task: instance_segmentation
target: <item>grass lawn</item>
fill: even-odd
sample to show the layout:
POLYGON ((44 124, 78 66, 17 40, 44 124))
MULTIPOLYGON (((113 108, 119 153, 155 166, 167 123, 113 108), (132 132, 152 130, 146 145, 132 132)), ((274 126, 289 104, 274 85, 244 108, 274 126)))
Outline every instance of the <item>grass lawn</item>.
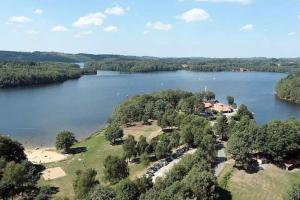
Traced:
POLYGON ((279 168, 273 165, 269 165, 266 169, 253 174, 248 174, 242 170, 238 170, 234 168, 232 162, 231 164, 227 164, 225 168, 218 179, 219 184, 226 183, 226 178, 228 178, 228 173, 232 172, 229 180, 227 184, 227 188, 231 193, 233 200, 280 200, 285 199, 286 195, 292 184, 296 183, 300 183, 300 170, 295 170, 291 172, 286 171, 279 168))
MULTIPOLYGON (((113 146, 108 143, 105 139, 104 134, 98 133, 91 137, 73 146, 75 147, 85 147, 87 151, 73 155, 69 159, 62 161, 54 163, 46 164, 46 168, 56 167, 60 167, 66 172, 67 176, 53 180, 49 181, 41 180, 40 183, 42 185, 49 185, 59 187, 60 191, 56 196, 67 196, 71 198, 75 197, 72 185, 72 181, 74 180, 76 171, 91 168, 95 169, 98 172, 97 177, 100 181, 100 182, 105 183, 103 172, 103 162, 107 155, 116 155, 121 156, 123 152, 121 145, 117 145, 113 146)), ((152 125, 146 126, 137 125, 137 126, 124 129, 125 134, 129 134, 133 135, 137 138, 141 135, 143 135, 150 139, 161 133, 160 132, 160 127, 157 126, 156 121, 152 125)), ((129 164, 130 172, 130 179, 134 179, 144 174, 146 169, 145 165, 139 164, 129 164)))
POLYGON ((145 136, 146 137, 148 142, 153 138, 157 136, 162 133, 162 128, 157 125, 157 121, 153 121, 151 125, 143 125, 140 122, 135 124, 136 125, 131 127, 125 128, 124 129, 124 134, 127 135, 133 135, 137 141, 141 135, 145 136))

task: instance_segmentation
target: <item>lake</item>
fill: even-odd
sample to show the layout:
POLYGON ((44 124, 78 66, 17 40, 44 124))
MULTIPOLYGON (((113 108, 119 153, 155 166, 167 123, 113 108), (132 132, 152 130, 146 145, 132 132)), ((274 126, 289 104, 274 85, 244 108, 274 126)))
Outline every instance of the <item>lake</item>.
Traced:
POLYGON ((237 103, 245 103, 255 114, 256 120, 260 124, 273 119, 285 119, 294 116, 300 119, 300 106, 278 100, 274 95, 274 89, 277 81, 287 75, 276 73, 267 73, 249 72, 243 73, 231 72, 209 73, 181 71, 176 72, 167 72, 136 74, 132 74, 113 72, 100 72, 96 75, 83 76, 81 79, 67 81, 63 83, 44 86, 19 88, 0 90, 0 132, 11 137, 23 142, 25 146, 33 145, 52 146, 57 133, 62 130, 69 130, 75 132, 78 137, 82 139, 98 129, 105 124, 108 118, 116 105, 131 95, 165 89, 180 89, 194 92, 203 90, 206 88, 215 92, 219 100, 224 101, 227 95, 235 96, 237 103))

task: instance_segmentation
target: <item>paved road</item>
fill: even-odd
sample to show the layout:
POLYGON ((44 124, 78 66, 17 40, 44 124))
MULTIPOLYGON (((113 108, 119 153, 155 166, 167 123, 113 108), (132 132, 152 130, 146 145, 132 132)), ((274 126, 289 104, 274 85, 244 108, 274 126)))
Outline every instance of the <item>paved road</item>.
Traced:
POLYGON ((222 171, 224 168, 226 159, 225 150, 223 146, 222 147, 222 148, 218 150, 217 155, 217 163, 219 163, 215 166, 214 171, 215 176, 219 176, 222 171))
POLYGON ((152 178, 152 181, 155 182, 156 178, 159 177, 164 177, 175 165, 179 163, 181 159, 187 155, 195 153, 197 149, 192 149, 188 151, 180 158, 178 158, 172 161, 167 165, 161 168, 156 172, 152 178))

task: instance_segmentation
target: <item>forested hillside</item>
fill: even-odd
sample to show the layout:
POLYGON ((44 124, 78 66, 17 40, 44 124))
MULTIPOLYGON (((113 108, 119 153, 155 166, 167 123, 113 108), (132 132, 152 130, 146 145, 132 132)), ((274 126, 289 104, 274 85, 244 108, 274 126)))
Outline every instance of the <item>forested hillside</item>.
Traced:
POLYGON ((251 71, 274 72, 294 72, 300 69, 300 58, 282 58, 278 59, 274 58, 201 58, 203 57, 195 58, 170 58, 148 57, 101 54, 98 55, 81 53, 77 54, 70 54, 54 52, 24 52, 4 51, 0 51, 0 61, 33 61, 38 62, 45 61, 66 62, 70 63, 85 62, 86 66, 94 69, 119 71, 128 72, 141 72, 164 71, 172 71, 184 69, 187 70, 208 72, 229 71, 251 71))
POLYGON ((96 73, 95 71, 88 69, 80 69, 78 65, 72 64, 61 63, 53 62, 0 62, 0 88, 4 88, 13 87, 34 85, 43 84, 62 82, 71 79, 79 78, 81 76, 85 74, 96 73))
POLYGON ((270 72, 294 72, 300 69, 300 59, 278 59, 256 58, 243 59, 237 58, 232 59, 206 58, 169 58, 167 59, 127 60, 109 61, 95 61, 86 63, 86 67, 92 68, 100 70, 107 70, 129 72, 141 72, 164 71, 188 70, 195 71, 209 72, 232 71, 247 71, 270 72))
POLYGON ((296 103, 300 103, 300 73, 295 73, 297 74, 291 74, 285 78, 280 81, 277 85, 276 91, 278 97, 284 100, 290 101, 296 103))
POLYGON ((5 51, 0 51, 0 61, 36 61, 36 62, 40 61, 44 61, 65 62, 74 63, 78 62, 97 61, 105 61, 120 60, 120 59, 124 60, 133 59, 146 59, 145 57, 127 56, 117 55, 101 54, 103 55, 86 54, 82 53, 76 54, 71 54, 56 52, 41 52, 37 51, 33 52, 25 52, 5 51))

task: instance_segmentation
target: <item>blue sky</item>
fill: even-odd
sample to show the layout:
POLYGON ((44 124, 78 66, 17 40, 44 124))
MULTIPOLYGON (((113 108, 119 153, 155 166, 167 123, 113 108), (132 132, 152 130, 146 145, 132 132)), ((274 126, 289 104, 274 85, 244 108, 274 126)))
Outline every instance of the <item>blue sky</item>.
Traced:
POLYGON ((0 0, 0 50, 30 51, 55 51, 73 53, 118 54, 148 56, 173 57, 193 56, 210 57, 253 57, 257 56, 276 57, 300 57, 300 0, 294 0, 115 0, 0 0))

